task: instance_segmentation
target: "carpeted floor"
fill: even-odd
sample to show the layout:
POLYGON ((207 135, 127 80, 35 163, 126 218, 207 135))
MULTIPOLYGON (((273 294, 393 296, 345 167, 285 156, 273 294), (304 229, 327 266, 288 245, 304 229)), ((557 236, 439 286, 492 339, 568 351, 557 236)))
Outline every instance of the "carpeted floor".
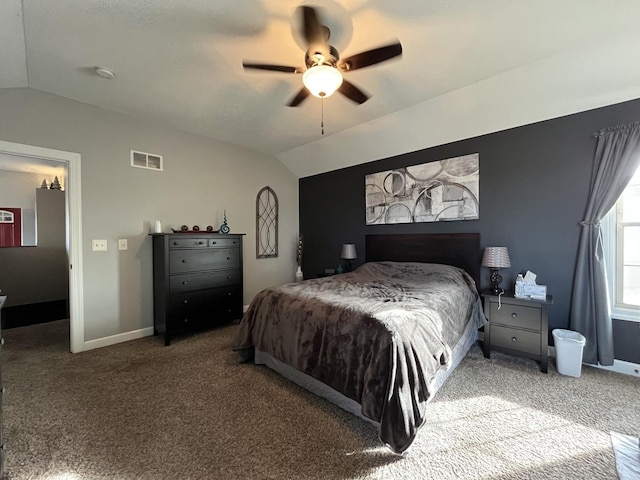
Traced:
POLYGON ((581 378, 560 376, 551 365, 548 375, 540 373, 535 362, 496 353, 487 361, 476 345, 430 404, 431 416, 410 450, 401 458, 380 445, 374 427, 292 384, 264 367, 240 364, 229 347, 236 325, 178 339, 168 348, 156 336, 78 354, 68 354, 68 321, 53 322, 3 331, 6 341, 3 357, 4 403, 5 470, 9 479, 83 480, 88 479, 403 479, 606 479, 617 478, 609 431, 638 436, 640 429, 640 383, 638 379, 584 366, 581 378))

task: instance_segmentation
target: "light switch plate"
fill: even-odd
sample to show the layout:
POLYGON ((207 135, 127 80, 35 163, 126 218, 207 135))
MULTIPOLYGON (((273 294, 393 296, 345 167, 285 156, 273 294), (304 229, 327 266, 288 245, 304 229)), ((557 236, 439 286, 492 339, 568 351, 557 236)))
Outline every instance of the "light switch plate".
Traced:
POLYGON ((93 241, 92 239, 92 251, 107 251, 107 240, 98 240, 94 239, 93 241))
POLYGON ((118 246, 119 250, 127 250, 128 248, 128 240, 126 239, 119 239, 118 242, 118 246))

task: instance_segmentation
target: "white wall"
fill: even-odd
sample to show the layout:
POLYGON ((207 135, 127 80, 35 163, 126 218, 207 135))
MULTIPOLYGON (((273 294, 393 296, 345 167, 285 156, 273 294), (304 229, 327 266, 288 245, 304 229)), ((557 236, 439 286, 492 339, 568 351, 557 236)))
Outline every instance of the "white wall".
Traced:
POLYGON ((34 173, 18 172, 0 170, 0 207, 21 208, 22 224, 22 245, 36 245, 35 217, 35 192, 42 182, 42 176, 34 173))
POLYGON ((246 233, 244 251, 244 304, 248 303, 257 292, 265 287, 292 281, 295 268, 295 242, 298 229, 298 179, 274 157, 207 138, 31 89, 0 89, 0 140, 80 153, 82 160, 82 234, 85 340, 89 341, 153 326, 151 240, 148 234, 151 221, 160 219, 166 229, 182 225, 219 226, 225 209, 232 233, 246 233), (255 196, 265 184, 274 189, 280 200, 279 258, 259 260, 255 259, 255 196), (129 149, 158 154, 164 156, 164 172, 150 171, 129 167, 129 149), (91 239, 107 239, 108 252, 91 252, 91 239), (128 251, 117 251, 118 238, 128 238, 128 251))

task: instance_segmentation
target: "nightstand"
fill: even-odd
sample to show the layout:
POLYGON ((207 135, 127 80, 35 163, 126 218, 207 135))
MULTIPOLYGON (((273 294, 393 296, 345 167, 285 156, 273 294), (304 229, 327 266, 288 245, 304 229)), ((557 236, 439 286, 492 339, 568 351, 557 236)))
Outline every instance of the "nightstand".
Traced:
POLYGON ((490 349, 498 349, 507 353, 529 357, 539 361, 541 372, 547 373, 548 361, 548 306, 553 303, 552 296, 548 295, 545 300, 539 300, 513 297, 513 294, 505 293, 499 297, 491 292, 483 292, 484 306, 485 315, 488 321, 484 328, 484 334, 483 353, 486 358, 490 358, 490 349))

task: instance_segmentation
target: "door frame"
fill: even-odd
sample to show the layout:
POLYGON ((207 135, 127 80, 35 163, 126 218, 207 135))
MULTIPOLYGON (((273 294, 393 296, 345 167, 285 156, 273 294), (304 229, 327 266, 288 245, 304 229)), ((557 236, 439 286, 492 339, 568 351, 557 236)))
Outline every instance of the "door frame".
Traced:
POLYGON ((70 319, 70 349, 73 354, 85 350, 84 325, 82 242, 81 181, 81 155, 77 153, 51 149, 28 145, 2 141, 0 139, 0 153, 66 163, 67 172, 67 183, 65 191, 66 227, 66 245, 69 263, 69 297, 70 319))

